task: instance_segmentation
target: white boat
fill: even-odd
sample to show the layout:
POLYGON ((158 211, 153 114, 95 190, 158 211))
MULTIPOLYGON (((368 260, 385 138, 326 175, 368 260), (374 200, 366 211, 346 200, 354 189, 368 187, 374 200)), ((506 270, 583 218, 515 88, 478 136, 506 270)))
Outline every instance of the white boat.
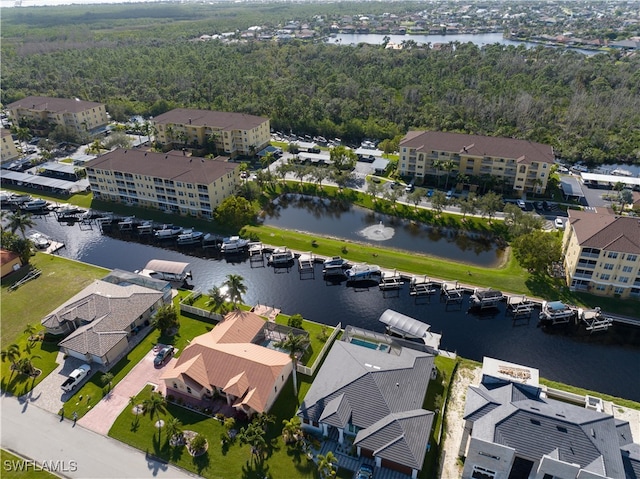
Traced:
POLYGON ((280 248, 276 248, 271 254, 268 259, 268 264, 275 265, 285 265, 291 263, 294 259, 294 253, 286 247, 282 247, 280 248))
POLYGON ((119 221, 118 224, 119 229, 123 231, 130 231, 133 229, 134 223, 134 218, 135 217, 131 216, 130 217, 126 217, 119 221))
POLYGON ((551 325, 567 323, 575 316, 576 312, 574 309, 565 304, 560 301, 551 301, 553 302, 544 301, 542 304, 542 309, 538 319, 544 323, 551 324, 551 325))
POLYGON ((72 205, 64 205, 56 209, 56 214, 58 218, 67 217, 73 216, 74 217, 79 214, 86 213, 83 209, 76 207, 72 205))
POLYGON ((202 241, 204 235, 202 232, 191 229, 190 230, 186 230, 182 233, 178 235, 177 240, 178 245, 189 245, 199 243, 202 241))
POLYGON ((35 199, 37 200, 28 201, 24 203, 20 206, 20 209, 27 211, 37 211, 45 209, 48 205, 49 204, 47 201, 40 199, 35 199))
POLYGON ((583 309, 578 309, 578 317, 586 326, 586 330, 591 332, 598 331, 607 331, 613 324, 613 320, 603 314, 600 308, 596 306, 596 308, 587 310, 583 309))
POLYGON ((632 177, 633 175, 634 174, 630 171, 625 169, 619 168, 615 168, 611 173, 612 175, 619 176, 632 177))
POLYGON ((41 249, 45 249, 49 246, 51 242, 49 238, 45 235, 37 231, 33 231, 28 235, 28 239, 33 243, 36 248, 41 249))
POLYGON ((502 292, 497 290, 491 289, 483 289, 475 288, 473 293, 470 297, 470 307, 483 309, 486 308, 495 308, 502 301, 503 297, 502 292))
POLYGON ((361 264, 357 264, 346 270, 345 274, 350 282, 351 281, 376 280, 377 281, 381 278, 382 274, 379 266, 363 263, 361 264))
POLYGON ((221 252, 226 253, 237 253, 242 251, 248 247, 249 240, 243 239, 238 236, 232 236, 227 238, 224 238, 221 247, 221 252))
POLYGON ((151 234, 153 231, 153 222, 151 221, 144 221, 143 223, 137 226, 137 230, 138 234, 142 235, 145 234, 151 234))
POLYGON ((168 239, 176 237, 183 232, 183 228, 181 227, 168 224, 169 225, 162 225, 161 229, 156 230, 154 234, 156 238, 161 239, 168 239))
POLYGON ((346 266, 348 262, 347 260, 342 258, 339 256, 334 256, 331 258, 326 259, 323 263, 324 268, 342 267, 346 266))

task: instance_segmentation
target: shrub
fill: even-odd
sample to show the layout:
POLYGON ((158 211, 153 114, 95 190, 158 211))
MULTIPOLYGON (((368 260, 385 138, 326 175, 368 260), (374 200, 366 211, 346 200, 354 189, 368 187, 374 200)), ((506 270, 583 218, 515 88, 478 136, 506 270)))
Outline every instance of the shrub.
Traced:
POLYGON ((301 329, 302 327, 303 321, 303 317, 299 314, 295 314, 291 316, 290 316, 287 323, 289 327, 291 327, 301 329))

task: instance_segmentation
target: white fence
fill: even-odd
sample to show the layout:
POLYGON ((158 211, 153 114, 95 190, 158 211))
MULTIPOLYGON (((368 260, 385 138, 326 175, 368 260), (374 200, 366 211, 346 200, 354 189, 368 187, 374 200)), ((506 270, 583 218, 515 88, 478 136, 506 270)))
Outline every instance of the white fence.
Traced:
POLYGON ((200 291, 195 291, 180 301, 180 311, 183 312, 188 313, 209 319, 220 322, 224 318, 218 313, 216 313, 190 305, 185 303, 186 300, 193 301, 197 300, 202 294, 200 291))

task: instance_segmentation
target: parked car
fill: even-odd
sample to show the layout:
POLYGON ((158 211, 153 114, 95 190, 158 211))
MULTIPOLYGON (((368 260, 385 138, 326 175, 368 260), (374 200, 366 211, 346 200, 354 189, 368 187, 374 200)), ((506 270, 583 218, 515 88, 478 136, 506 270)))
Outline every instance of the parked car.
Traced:
POLYGON ((90 364, 83 364, 75 369, 62 384, 61 387, 65 392, 69 392, 75 390, 76 388, 89 373, 91 370, 90 364))
POLYGON ((521 200, 517 200, 517 206, 521 208, 522 209, 526 209, 526 205, 525 201, 520 199, 521 200))
POLYGON ((559 217, 557 217, 554 222, 555 227, 559 229, 565 228, 564 227, 564 222, 563 218, 559 217))
POLYGON ((169 359, 170 359, 174 352, 174 346, 165 346, 157 353, 154 359, 154 366, 160 366, 165 363, 169 359))
POLYGON ((429 198, 433 196, 434 191, 433 189, 429 189, 427 192, 426 196, 429 198))
POLYGON ((452 189, 448 191, 446 195, 446 199, 448 200, 452 199, 452 198, 454 194, 454 190, 452 189))
POLYGON ((370 465, 362 464, 356 472, 355 476, 353 477, 356 479, 372 479, 373 477, 373 469, 370 465))

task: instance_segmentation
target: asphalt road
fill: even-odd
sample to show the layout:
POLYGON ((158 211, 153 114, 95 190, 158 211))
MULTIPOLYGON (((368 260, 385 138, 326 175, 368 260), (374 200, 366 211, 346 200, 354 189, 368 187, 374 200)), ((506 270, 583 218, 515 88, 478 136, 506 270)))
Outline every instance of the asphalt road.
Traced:
MULTIPOLYGON (((20 456, 37 462, 41 467, 64 477, 77 478, 148 478, 152 477, 173 478, 192 478, 196 476, 157 460, 152 457, 110 438, 100 435, 76 425, 69 418, 63 421, 56 415, 41 409, 26 401, 3 395, 0 402, 1 424, 1 447, 20 456)), ((40 470, 30 462, 18 464, 4 462, 0 467, 0 476, 11 477, 11 471, 21 467, 31 470, 40 470)))

